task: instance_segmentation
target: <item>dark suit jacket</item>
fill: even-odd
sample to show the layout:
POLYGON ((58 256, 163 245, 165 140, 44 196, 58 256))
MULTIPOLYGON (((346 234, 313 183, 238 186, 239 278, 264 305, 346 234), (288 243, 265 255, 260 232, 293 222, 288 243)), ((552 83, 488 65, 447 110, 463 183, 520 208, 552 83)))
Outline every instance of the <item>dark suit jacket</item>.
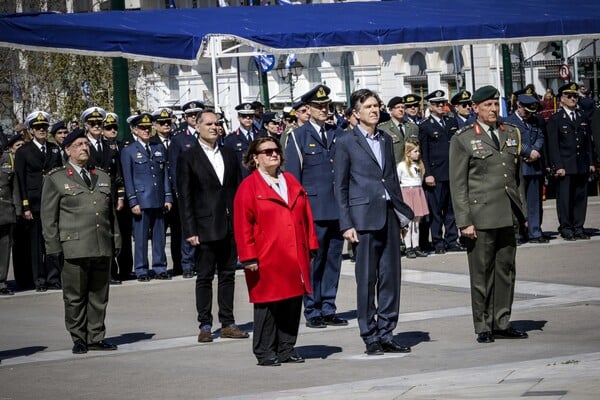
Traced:
POLYGON ((558 169, 565 169, 567 174, 588 174, 590 165, 593 161, 592 156, 591 128, 588 120, 584 118, 582 113, 577 110, 575 120, 573 122, 562 107, 556 113, 549 118, 547 125, 548 151, 551 167, 558 169))
POLYGON ((233 199, 241 180, 241 174, 235 153, 229 149, 222 146, 220 149, 224 164, 224 174, 223 185, 219 180, 213 167, 201 146, 196 146, 178 156, 176 180, 178 189, 178 198, 182 229, 184 238, 187 238, 198 235, 200 242, 221 240, 232 230, 233 199))
POLYGON ((23 207, 23 211, 39 212, 41 198, 43 175, 55 168, 62 166, 61 153, 57 144, 46 141, 46 157, 44 157, 34 142, 25 143, 15 154, 15 170, 18 180, 23 207))
MULTIPOLYGON (((545 125, 539 126, 540 121, 535 116, 527 118, 524 122, 515 112, 506 118, 506 121, 513 124, 518 127, 521 134, 521 152, 520 154, 523 159, 522 166, 522 173, 524 176, 539 175, 545 174, 544 159, 545 125), (534 150, 538 151, 542 156, 541 158, 533 162, 524 161, 532 154, 530 153, 534 150)), ((543 119, 541 121, 543 124, 543 119)))
POLYGON ((420 141, 422 158, 425 168, 425 177, 430 176, 434 177, 436 181, 448 181, 449 177, 448 173, 449 169, 449 150, 451 138, 458 129, 457 123, 455 119, 443 116, 445 127, 441 126, 431 115, 427 119, 423 120, 419 126, 420 141))
POLYGON ((122 174, 122 170, 119 153, 118 145, 116 141, 110 142, 101 136, 102 152, 99 153, 96 148, 90 145, 90 157, 87 164, 90 168, 100 168, 110 176, 111 180, 111 190, 113 202, 118 198, 125 198, 124 184, 122 174))
POLYGON ((380 141, 383 155, 384 165, 382 170, 363 134, 357 126, 345 135, 338 136, 334 165, 335 194, 340 212, 339 224, 341 233, 353 227, 358 231, 373 231, 382 229, 386 222, 387 211, 386 190, 390 196, 394 209, 409 219, 413 219, 414 213, 403 201, 400 189, 392 147, 392 140, 390 136, 382 131, 380 141))

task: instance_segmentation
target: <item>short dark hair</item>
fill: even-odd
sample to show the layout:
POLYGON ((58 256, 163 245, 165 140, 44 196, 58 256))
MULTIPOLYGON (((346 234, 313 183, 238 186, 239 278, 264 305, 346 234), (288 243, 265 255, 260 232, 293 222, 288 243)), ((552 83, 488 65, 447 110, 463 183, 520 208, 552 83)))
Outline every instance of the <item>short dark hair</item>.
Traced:
POLYGON ((250 171, 254 171, 257 167, 257 166, 253 156, 258 155, 259 147, 264 143, 270 142, 275 143, 280 153, 281 166, 284 162, 283 150, 280 143, 277 139, 273 137, 268 136, 258 138, 251 142, 249 146, 248 150, 244 156, 243 163, 250 171))
POLYGON ((373 91, 369 89, 358 89, 351 94, 350 99, 350 108, 354 110, 358 111, 361 105, 369 98, 374 97, 380 105, 382 102, 378 95, 373 91))

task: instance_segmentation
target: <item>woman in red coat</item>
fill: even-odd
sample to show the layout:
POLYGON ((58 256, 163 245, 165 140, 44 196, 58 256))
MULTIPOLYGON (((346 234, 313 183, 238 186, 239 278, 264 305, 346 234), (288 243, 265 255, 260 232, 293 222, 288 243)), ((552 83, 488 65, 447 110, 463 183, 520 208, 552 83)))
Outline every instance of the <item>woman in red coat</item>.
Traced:
POLYGON ((244 264, 250 302, 254 303, 254 320, 253 351, 258 360, 258 365, 275 366, 288 362, 305 362, 294 350, 299 326, 303 295, 312 292, 310 284, 310 265, 311 253, 316 251, 318 247, 310 206, 305 190, 291 174, 281 172, 280 167, 283 161, 281 144, 273 137, 263 137, 252 142, 244 159, 245 164, 253 173, 242 181, 234 200, 234 230, 239 259, 244 264))

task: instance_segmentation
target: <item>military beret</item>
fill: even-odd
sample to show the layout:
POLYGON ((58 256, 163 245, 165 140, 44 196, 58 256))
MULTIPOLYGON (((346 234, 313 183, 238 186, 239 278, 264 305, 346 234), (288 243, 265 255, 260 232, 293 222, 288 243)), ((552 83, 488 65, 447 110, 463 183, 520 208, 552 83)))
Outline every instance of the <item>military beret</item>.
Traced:
POLYGON ((470 92, 465 90, 461 90, 456 94, 452 97, 451 101, 450 101, 452 105, 457 105, 461 103, 469 103, 472 101, 471 98, 471 94, 470 92))
POLYGON ((421 101, 421 97, 415 94, 408 94, 403 97, 404 101, 404 104, 407 106, 415 104, 417 104, 421 101))
POLYGON ((84 123, 86 122, 90 122, 95 121, 102 122, 106 116, 106 111, 103 109, 99 107, 90 107, 82 112, 80 120, 81 119, 84 123))
POLYGON ((292 107, 293 110, 296 111, 301 107, 306 105, 306 102, 305 102, 301 100, 293 104, 292 107))
POLYGON ((396 97, 391 98, 388 103, 387 105, 388 109, 391 109, 395 107, 396 105, 405 103, 403 97, 398 96, 394 96, 396 97))
POLYGON ((67 129, 65 122, 61 120, 54 124, 53 125, 50 130, 50 134, 55 135, 58 130, 63 129, 67 129))
POLYGON ((301 100, 306 103, 311 103, 322 104, 331 102, 331 100, 328 96, 331 91, 327 86, 323 85, 318 85, 312 89, 301 96, 301 100))
POLYGON ((47 112, 41 111, 34 111, 27 116, 25 122, 27 128, 31 128, 40 126, 43 127, 48 127, 50 123, 51 117, 47 112))
POLYGON ((64 148, 68 147, 69 145, 79 138, 86 138, 86 134, 84 129, 79 128, 74 130, 66 136, 62 144, 64 148))
POLYGON ((135 116, 132 118, 130 122, 131 126, 136 127, 150 127, 152 126, 153 118, 151 114, 145 112, 135 116))
POLYGON ((172 121, 173 113, 171 109, 169 108, 162 108, 155 110, 152 114, 153 119, 154 117, 154 121, 161 122, 166 121, 170 122, 172 121))
POLYGON ((7 140, 7 148, 9 148, 13 146, 16 142, 25 140, 22 134, 15 134, 7 140))
POLYGON ((281 117, 278 113, 274 112, 267 112, 263 114, 263 118, 262 119, 263 125, 265 125, 270 122, 274 122, 278 124, 282 121, 281 117))
POLYGON ((255 113, 255 106, 251 103, 245 102, 247 103, 242 103, 236 106, 235 109, 240 115, 254 115, 255 113))
POLYGON ((471 98, 473 103, 479 104, 484 101, 492 99, 499 99, 500 95, 499 91, 493 86, 488 85, 479 88, 474 92, 471 98))
POLYGON ((194 100, 186 103, 182 106, 182 111, 186 114, 188 114, 197 113, 203 110, 204 110, 205 106, 203 102, 198 100, 194 100))
POLYGON ((437 90, 428 94, 424 99, 430 102, 446 102, 447 100, 445 96, 445 91, 441 90, 437 90))
POLYGON ((573 82, 570 82, 558 88, 558 95, 560 96, 564 93, 577 93, 579 88, 579 85, 573 82))
POLYGON ((103 125, 106 126, 118 125, 118 118, 117 114, 111 112, 107 112, 105 117, 103 121, 103 125))

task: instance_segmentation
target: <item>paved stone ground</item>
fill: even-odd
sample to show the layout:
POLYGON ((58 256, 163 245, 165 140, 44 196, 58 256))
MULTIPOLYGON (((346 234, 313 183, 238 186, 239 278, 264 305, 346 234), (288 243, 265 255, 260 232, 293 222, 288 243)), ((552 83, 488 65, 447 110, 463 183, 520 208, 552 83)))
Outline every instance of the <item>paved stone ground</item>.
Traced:
MULTIPOLYGON (((529 340, 500 340, 488 345, 476 344, 472 326, 466 257, 462 252, 411 260, 403 259, 403 275, 401 313, 396 339, 414 349, 410 354, 367 357, 359 337, 355 316, 355 285, 352 263, 344 261, 337 310, 351 321, 349 326, 314 330, 301 326, 297 347, 307 363, 270 368, 258 367, 251 351, 251 340, 219 339, 209 344, 198 344, 194 297, 194 280, 155 281, 145 284, 133 281, 112 287, 107 320, 108 338, 119 345, 119 351, 78 356, 70 354, 71 342, 64 328, 62 302, 60 292, 35 293, 31 291, 0 298, 0 399, 68 399, 72 398, 109 399, 193 399, 216 398, 247 399, 512 399, 531 397, 537 399, 600 399, 600 309, 600 279, 598 255, 600 236, 595 228, 600 226, 600 201, 593 196, 588 207, 587 226, 594 235, 590 241, 565 242, 556 237, 547 245, 522 245, 518 251, 517 282, 513 319, 514 325, 529 332, 529 340)), ((241 272, 236 281, 236 319, 242 328, 252 331, 252 313, 241 272)), ((553 202, 547 202, 544 229, 551 232, 557 228, 553 202)))

